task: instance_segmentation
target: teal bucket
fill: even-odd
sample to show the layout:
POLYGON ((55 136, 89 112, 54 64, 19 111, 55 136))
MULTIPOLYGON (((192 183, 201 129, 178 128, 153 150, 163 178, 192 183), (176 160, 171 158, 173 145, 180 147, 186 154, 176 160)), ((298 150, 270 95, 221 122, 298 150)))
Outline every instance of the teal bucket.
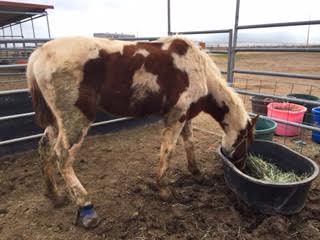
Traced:
POLYGON ((277 124, 275 121, 268 119, 259 118, 256 124, 255 129, 255 139, 267 140, 272 141, 275 129, 276 129, 277 125, 277 124))
MULTIPOLYGON (((303 104, 307 109, 307 111, 304 116, 303 122, 307 124, 311 125, 313 121, 312 120, 312 108, 316 107, 315 106, 311 104, 303 104)), ((317 97, 312 95, 304 94, 288 94, 287 96, 289 97, 301 99, 313 101, 319 101, 319 106, 320 104, 320 99, 317 97)), ((291 101, 289 101, 294 103, 294 100, 291 101)), ((302 103, 297 103, 300 104, 302 103)))

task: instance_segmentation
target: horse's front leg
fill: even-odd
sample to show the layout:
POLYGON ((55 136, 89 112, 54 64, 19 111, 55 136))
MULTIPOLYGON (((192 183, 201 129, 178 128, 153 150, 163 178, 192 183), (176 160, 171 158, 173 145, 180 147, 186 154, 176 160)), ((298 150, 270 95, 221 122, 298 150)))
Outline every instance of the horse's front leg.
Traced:
POLYGON ((165 129, 163 130, 162 137, 160 153, 160 158, 159 169, 157 175, 157 184, 159 189, 159 193, 162 200, 167 201, 168 201, 172 200, 173 196, 172 191, 168 185, 168 181, 166 176, 166 172, 168 168, 168 164, 175 146, 178 138, 184 125, 184 122, 176 121, 173 122, 165 121, 165 129))
POLYGON ((183 139, 184 143, 184 147, 186 152, 188 163, 188 169, 196 181, 200 183, 203 183, 204 179, 203 175, 202 175, 197 166, 195 156, 193 138, 193 132, 191 120, 190 120, 186 122, 182 130, 181 135, 183 139))

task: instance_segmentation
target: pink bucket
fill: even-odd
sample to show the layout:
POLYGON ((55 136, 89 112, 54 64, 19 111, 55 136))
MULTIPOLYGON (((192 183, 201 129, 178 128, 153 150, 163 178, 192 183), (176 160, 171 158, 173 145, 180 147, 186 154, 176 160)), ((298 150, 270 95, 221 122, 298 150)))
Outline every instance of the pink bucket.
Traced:
MULTIPOLYGON (((296 104, 284 102, 283 103, 277 102, 273 102, 268 104, 267 108, 268 110, 267 115, 271 117, 293 122, 300 123, 302 123, 304 115, 307 110, 307 108, 303 106, 296 104)), ((291 126, 286 124, 278 123, 275 133, 276 135, 289 136, 294 136, 299 135, 300 132, 300 128, 298 127, 291 126)))

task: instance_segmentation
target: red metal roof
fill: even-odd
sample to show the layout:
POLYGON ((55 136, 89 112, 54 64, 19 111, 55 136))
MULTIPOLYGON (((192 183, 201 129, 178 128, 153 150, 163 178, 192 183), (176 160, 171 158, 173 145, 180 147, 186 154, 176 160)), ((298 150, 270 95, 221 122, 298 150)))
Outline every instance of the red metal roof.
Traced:
POLYGON ((53 9, 54 7, 55 6, 49 5, 38 4, 26 3, 18 2, 4 1, 0 1, 0 27, 28 18, 35 15, 43 13, 47 9, 53 9), (23 12, 33 13, 35 14, 27 14, 23 12))

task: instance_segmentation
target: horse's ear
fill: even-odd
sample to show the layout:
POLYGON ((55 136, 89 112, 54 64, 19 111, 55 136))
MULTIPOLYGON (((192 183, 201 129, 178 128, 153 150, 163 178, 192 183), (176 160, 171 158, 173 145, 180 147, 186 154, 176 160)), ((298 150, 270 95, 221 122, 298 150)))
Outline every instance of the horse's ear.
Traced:
POLYGON ((255 126, 256 123, 259 118, 260 115, 258 113, 255 117, 251 118, 251 126, 255 126))

